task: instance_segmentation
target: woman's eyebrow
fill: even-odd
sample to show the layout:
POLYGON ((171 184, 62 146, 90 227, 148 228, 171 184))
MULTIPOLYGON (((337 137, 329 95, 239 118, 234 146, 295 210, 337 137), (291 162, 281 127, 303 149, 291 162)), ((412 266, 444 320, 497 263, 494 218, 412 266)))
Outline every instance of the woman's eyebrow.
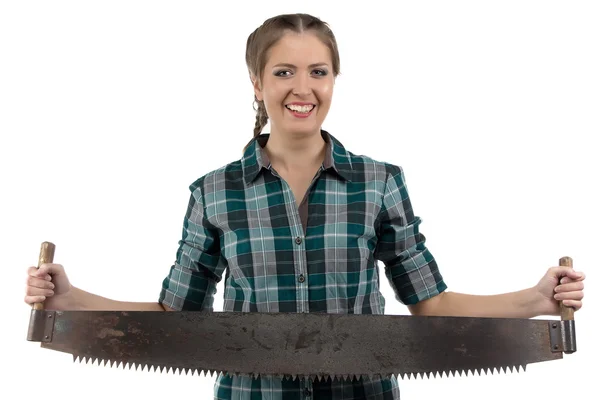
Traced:
MULTIPOLYGON (((287 63, 279 63, 281 64, 274 65, 273 68, 280 67, 297 68, 295 65, 287 63)), ((313 68, 321 66, 328 66, 328 64, 323 62, 319 62, 321 63, 317 63, 309 65, 309 68, 313 68)))

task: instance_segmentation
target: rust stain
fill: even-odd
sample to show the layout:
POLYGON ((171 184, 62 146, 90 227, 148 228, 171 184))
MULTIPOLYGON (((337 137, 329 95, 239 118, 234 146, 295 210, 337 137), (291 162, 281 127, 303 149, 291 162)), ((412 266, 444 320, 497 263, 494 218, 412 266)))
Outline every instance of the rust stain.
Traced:
POLYGON ((300 332, 295 345, 295 350, 300 350, 308 348, 309 349, 314 345, 316 348, 316 353, 320 355, 322 348, 322 344, 320 338, 320 331, 315 331, 305 332, 304 329, 300 332))
POLYGON ((142 330, 136 327, 131 326, 129 327, 128 328, 128 332, 132 333, 133 334, 138 334, 142 333, 142 330))
POLYGON ((113 336, 120 337, 125 335, 124 332, 110 328, 103 328, 98 332, 97 337, 103 339, 109 336, 113 336))

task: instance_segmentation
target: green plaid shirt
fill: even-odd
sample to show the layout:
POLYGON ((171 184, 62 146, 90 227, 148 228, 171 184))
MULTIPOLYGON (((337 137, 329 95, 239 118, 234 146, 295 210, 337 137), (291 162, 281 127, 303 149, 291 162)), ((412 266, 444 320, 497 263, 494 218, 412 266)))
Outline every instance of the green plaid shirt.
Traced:
MULTIPOLYGON (((413 304, 436 295, 445 290, 446 286, 433 257, 425 245, 425 238, 418 230, 420 219, 414 215, 400 167, 351 153, 335 138, 326 131, 321 132, 327 144, 327 156, 301 204, 298 208, 292 190, 271 166, 263 148, 269 135, 263 134, 253 140, 241 159, 205 175, 190 185, 191 194, 175 262, 162 285, 159 302, 176 310, 212 310, 216 286, 225 273, 223 311, 250 312, 318 312, 364 314, 384 314, 385 300, 380 292, 380 280, 377 259, 385 265, 385 274, 394 291, 396 299, 404 304, 413 304)), ((397 379, 345 381, 340 380, 326 381, 257 379, 219 375, 214 388, 215 399, 234 400, 323 399, 340 400, 361 399, 400 399, 397 379)))

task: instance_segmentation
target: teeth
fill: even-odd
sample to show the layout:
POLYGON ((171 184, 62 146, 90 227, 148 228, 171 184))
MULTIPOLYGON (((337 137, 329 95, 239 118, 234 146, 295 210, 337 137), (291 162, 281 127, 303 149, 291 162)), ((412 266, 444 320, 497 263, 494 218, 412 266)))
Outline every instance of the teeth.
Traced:
POLYGON ((314 105, 299 106, 300 105, 286 105, 286 108, 290 109, 290 110, 302 113, 307 113, 311 111, 314 107, 314 105))
POLYGON ((348 381, 357 380, 362 377, 370 379, 396 377, 404 380, 460 377, 464 376, 502 375, 525 372, 527 364, 483 367, 479 368, 435 370, 429 371, 407 372, 387 372, 379 374, 328 374, 324 373, 312 374, 277 374, 245 373, 234 371, 221 371, 213 369, 208 369, 189 367, 168 367, 140 362, 112 360, 73 354, 73 362, 82 364, 95 365, 113 368, 126 369, 137 371, 157 372, 170 374, 191 375, 216 377, 221 373, 232 376, 242 376, 257 379, 262 377, 267 378, 278 378, 287 380, 308 379, 315 381, 343 380, 348 381))

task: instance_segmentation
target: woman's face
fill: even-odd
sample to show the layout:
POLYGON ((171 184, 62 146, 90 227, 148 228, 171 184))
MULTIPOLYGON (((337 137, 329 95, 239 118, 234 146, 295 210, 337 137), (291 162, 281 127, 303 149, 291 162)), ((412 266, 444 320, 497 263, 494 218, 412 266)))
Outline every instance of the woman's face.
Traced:
POLYGON ((332 60, 329 48, 320 41, 313 33, 308 32, 303 34, 289 33, 285 35, 270 49, 269 56, 263 72, 262 89, 254 79, 254 88, 257 99, 264 102, 271 125, 271 131, 284 134, 303 135, 320 133, 321 126, 330 108, 333 93, 334 81, 332 70, 332 60))

